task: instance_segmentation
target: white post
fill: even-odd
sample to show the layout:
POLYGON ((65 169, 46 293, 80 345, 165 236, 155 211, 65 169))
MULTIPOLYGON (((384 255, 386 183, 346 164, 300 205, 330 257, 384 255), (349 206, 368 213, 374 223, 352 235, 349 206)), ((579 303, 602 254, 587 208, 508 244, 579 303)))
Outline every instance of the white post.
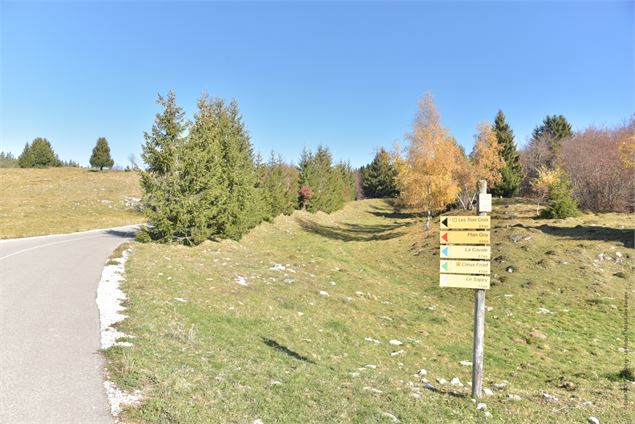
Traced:
MULTIPOLYGON (((481 397, 483 382, 483 369, 484 347, 484 330, 485 308, 485 289, 475 289, 474 325, 473 366, 472 375, 472 399, 478 399, 481 397)), ((479 180, 479 194, 487 194, 487 182, 484 180, 479 180)), ((480 203, 477 206, 477 216, 486 216, 486 212, 480 212, 480 203)))

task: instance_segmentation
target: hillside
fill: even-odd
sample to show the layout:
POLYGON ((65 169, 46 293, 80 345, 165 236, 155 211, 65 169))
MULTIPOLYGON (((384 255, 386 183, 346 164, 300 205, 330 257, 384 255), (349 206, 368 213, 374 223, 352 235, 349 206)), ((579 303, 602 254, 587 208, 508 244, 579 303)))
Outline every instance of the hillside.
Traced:
POLYGON ((0 187, 2 187, 0 207, 0 238, 9 238, 71 232, 98 228, 111 227, 143 222, 143 217, 131 204, 131 198, 140 198, 139 175, 134 172, 112 171, 97 172, 91 170, 75 168, 18 169, 0 169, 0 187))
POLYGON ((250 423, 343 422, 485 422, 490 412, 492 422, 537 423, 586 422, 591 415, 603 422, 628 422, 624 386, 633 394, 633 385, 617 377, 623 366, 624 309, 623 301, 626 289, 632 294, 633 220, 621 214, 590 215, 559 221, 534 219, 535 205, 497 202, 492 223, 492 287, 487 293, 484 384, 493 394, 484 398, 488 409, 479 411, 469 398, 471 369, 460 361, 471 361, 473 305, 472 290, 438 288, 438 223, 427 232, 412 214, 395 211, 386 200, 369 200, 350 204, 334 215, 298 213, 259 226, 239 242, 207 242, 195 248, 135 243, 127 267, 128 318, 120 325, 123 332, 134 335, 132 347, 117 347, 107 350, 109 377, 124 389, 142 388, 145 398, 140 406, 125 413, 130 422, 175 423, 230 422, 250 423), (449 384, 457 376, 463 386, 449 384))

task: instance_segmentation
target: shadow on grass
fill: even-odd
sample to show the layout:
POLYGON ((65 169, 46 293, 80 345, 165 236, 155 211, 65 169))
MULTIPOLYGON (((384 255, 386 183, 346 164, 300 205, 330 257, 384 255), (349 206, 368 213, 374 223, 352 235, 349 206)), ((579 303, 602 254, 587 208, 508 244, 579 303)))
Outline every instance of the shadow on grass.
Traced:
POLYGON ((604 227, 595 227, 578 225, 574 227, 559 227, 546 224, 534 227, 544 233, 556 236, 579 240, 606 241, 615 241, 622 242, 625 247, 633 247, 634 237, 634 229, 620 229, 604 227))
POLYGON ((425 389, 434 393, 451 397, 460 398, 467 398, 470 396, 469 395, 465 393, 461 393, 453 391, 449 391, 441 390, 437 388, 432 386, 429 386, 425 389))
POLYGON ((261 337, 262 342, 266 345, 273 348, 278 351, 285 354, 290 356, 295 359, 308 363, 315 364, 314 361, 296 352, 291 350, 285 346, 281 345, 274 340, 267 338, 261 337))
POLYGON ((387 203, 392 206, 392 210, 375 206, 372 207, 373 210, 369 213, 375 216, 384 218, 389 219, 412 219, 423 216, 423 213, 411 212, 403 212, 395 206, 394 201, 388 199, 387 203))
POLYGON ((324 225, 308 220, 300 219, 296 222, 306 231, 325 237, 337 240, 346 241, 364 241, 387 240, 399 237, 406 233, 402 231, 394 231, 395 229, 403 227, 407 225, 406 223, 402 224, 367 225, 357 224, 324 225))

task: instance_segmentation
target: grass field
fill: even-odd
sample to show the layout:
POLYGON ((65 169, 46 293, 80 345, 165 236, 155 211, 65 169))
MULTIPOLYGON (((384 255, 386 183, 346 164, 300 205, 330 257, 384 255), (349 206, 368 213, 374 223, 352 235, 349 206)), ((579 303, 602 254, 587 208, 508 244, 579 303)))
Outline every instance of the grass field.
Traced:
POLYGON ((483 398, 488 408, 479 411, 470 398, 471 367, 459 363, 472 358, 473 291, 438 288, 439 246, 438 224, 426 232, 414 216, 394 210, 386 201, 370 200, 350 204, 334 215, 297 213, 257 227, 240 242, 205 243, 195 248, 135 243, 127 267, 128 319, 121 324, 123 332, 134 335, 132 347, 116 347, 107 351, 109 378, 125 389, 142 388, 145 397, 141 405, 124 412, 128 422, 175 423, 324 423, 343 422, 463 423, 484 422, 527 423, 585 423, 590 415, 605 423, 623 423, 635 418, 623 399, 628 392, 633 406, 634 385, 617 377, 626 359, 623 351, 625 290, 633 294, 633 220, 625 214, 587 215, 562 221, 536 220, 534 205, 496 203, 492 231, 492 287, 487 293, 484 385, 494 393, 483 398), (449 384, 456 376, 464 386, 449 384))
POLYGON ((112 171, 99 172, 77 168, 51 168, 47 169, 0 169, 0 238, 9 238, 72 232, 98 228, 111 227, 143 222, 142 214, 127 206, 125 200, 129 197, 140 197, 139 176, 135 172, 112 171))

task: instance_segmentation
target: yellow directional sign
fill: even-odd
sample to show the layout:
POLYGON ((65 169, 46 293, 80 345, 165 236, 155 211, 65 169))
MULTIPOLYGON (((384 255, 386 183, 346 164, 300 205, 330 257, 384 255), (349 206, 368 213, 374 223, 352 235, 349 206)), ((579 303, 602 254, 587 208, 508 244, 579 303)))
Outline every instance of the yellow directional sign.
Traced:
POLYGON ((440 260, 440 273, 467 274, 475 274, 490 275, 490 261, 474 261, 452 260, 440 260))
POLYGON ((453 245, 440 247, 440 259, 471 259, 490 260, 491 254, 490 246, 473 246, 453 245))
POLYGON ((488 276, 465 275, 449 274, 440 274, 440 287, 472 288, 473 289, 490 289, 490 277, 488 276))
POLYGON ((445 231, 441 230, 440 233, 440 244, 490 244, 490 231, 445 231))
POLYGON ((440 221, 440 226, 441 230, 446 229, 489 229, 491 226, 490 216, 441 216, 440 221))

